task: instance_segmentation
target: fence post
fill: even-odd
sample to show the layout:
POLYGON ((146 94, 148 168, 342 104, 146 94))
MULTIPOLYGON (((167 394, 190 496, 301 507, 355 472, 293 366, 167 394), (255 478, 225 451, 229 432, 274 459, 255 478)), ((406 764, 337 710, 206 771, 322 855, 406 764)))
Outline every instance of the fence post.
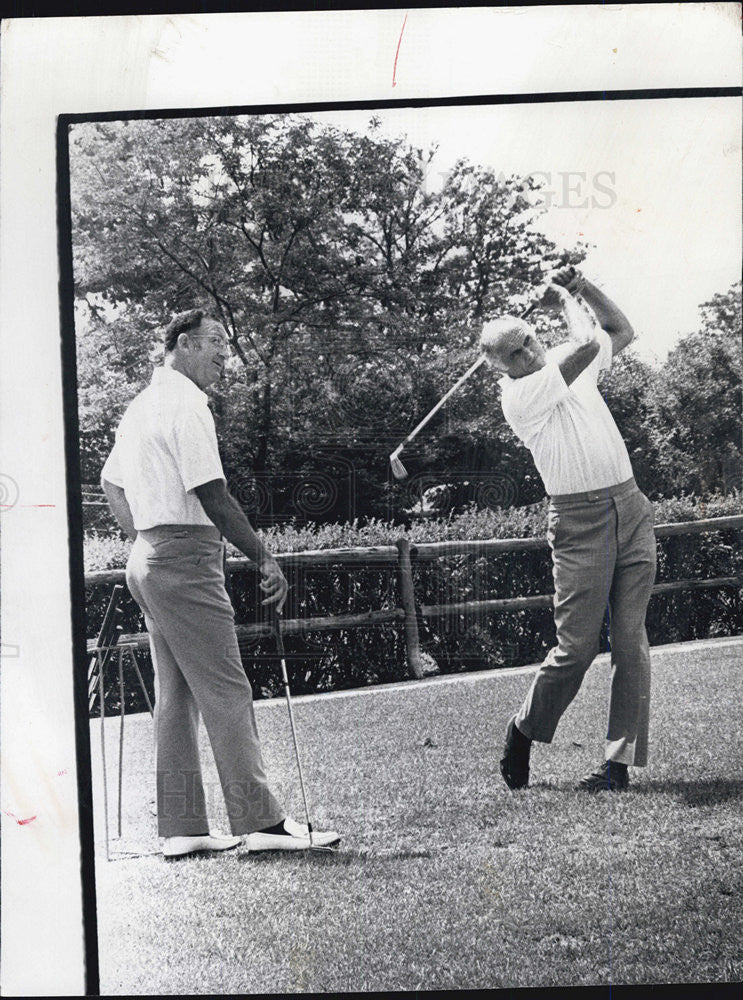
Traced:
POLYGON ((404 631, 407 662, 410 675, 414 678, 419 679, 423 678, 423 669, 421 661, 418 626, 412 573, 411 554, 411 548, 409 540, 402 537, 395 542, 399 555, 398 572, 402 607, 405 613, 404 624, 404 631))

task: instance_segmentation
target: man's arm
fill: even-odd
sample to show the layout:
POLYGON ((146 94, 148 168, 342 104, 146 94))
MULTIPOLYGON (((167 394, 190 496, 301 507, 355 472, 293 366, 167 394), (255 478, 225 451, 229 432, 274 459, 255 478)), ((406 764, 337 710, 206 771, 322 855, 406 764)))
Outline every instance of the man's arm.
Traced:
POLYGON ((595 314, 600 326, 610 337, 612 344, 612 356, 616 355, 628 345, 634 338, 634 331, 626 316, 622 312, 609 298, 587 279, 583 278, 583 285, 578 292, 595 314))
POLYGON ((259 587, 268 595, 263 604, 277 604, 277 612, 282 609, 288 588, 287 582, 277 562, 254 531, 242 509, 228 491, 224 480, 217 479, 195 487, 195 491, 207 515, 224 536, 253 562, 257 565, 264 578, 259 587))
POLYGON ((586 369, 599 353, 600 347, 595 335, 595 331, 586 314, 566 288, 557 282, 549 286, 542 301, 546 306, 561 307, 564 312, 568 328, 569 343, 571 347, 558 366, 565 382, 569 386, 586 369))
POLYGON ((110 482, 104 478, 101 481, 103 489, 115 518, 121 528, 132 541, 136 540, 137 532, 134 526, 131 510, 125 495, 124 489, 110 482))
POLYGON ((577 344, 561 362, 558 366, 565 382, 569 386, 591 363, 599 353, 600 345, 596 340, 577 344))

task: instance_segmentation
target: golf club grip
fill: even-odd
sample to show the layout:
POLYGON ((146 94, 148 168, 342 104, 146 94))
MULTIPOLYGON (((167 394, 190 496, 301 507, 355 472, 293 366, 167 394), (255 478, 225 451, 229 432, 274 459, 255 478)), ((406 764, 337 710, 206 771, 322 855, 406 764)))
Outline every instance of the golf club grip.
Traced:
POLYGON ((270 621, 273 635, 276 643, 277 652, 279 657, 284 685, 288 689, 289 682, 285 656, 285 651, 282 632, 280 615, 275 609, 275 605, 269 605, 269 611, 270 621))
POLYGON ((277 614, 273 619, 272 626, 276 642, 277 650, 280 657, 284 658, 285 654, 282 631, 281 630, 280 621, 277 614))

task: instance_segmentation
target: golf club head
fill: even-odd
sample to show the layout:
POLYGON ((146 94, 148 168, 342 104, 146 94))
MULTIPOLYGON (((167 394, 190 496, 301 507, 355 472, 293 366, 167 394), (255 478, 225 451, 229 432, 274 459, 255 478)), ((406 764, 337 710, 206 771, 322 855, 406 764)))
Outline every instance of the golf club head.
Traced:
POLYGON ((406 479, 408 474, 406 469, 399 457, 401 449, 398 449, 390 455, 390 463, 393 475, 398 480, 406 479))

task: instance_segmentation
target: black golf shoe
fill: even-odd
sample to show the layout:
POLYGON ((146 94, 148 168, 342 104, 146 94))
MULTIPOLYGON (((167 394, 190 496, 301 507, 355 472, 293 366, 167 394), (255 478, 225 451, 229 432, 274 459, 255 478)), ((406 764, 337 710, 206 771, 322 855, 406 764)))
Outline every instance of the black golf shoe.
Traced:
POLYGON ((605 761, 594 771, 585 775, 579 782, 578 788, 592 792, 605 790, 610 791, 618 791, 628 789, 629 783, 628 768, 626 764, 612 761, 605 761))
POLYGON ((529 779, 529 760, 532 741, 526 737, 515 727, 515 715, 508 723, 502 758, 500 762, 501 773, 508 787, 513 789, 527 788, 529 779))

